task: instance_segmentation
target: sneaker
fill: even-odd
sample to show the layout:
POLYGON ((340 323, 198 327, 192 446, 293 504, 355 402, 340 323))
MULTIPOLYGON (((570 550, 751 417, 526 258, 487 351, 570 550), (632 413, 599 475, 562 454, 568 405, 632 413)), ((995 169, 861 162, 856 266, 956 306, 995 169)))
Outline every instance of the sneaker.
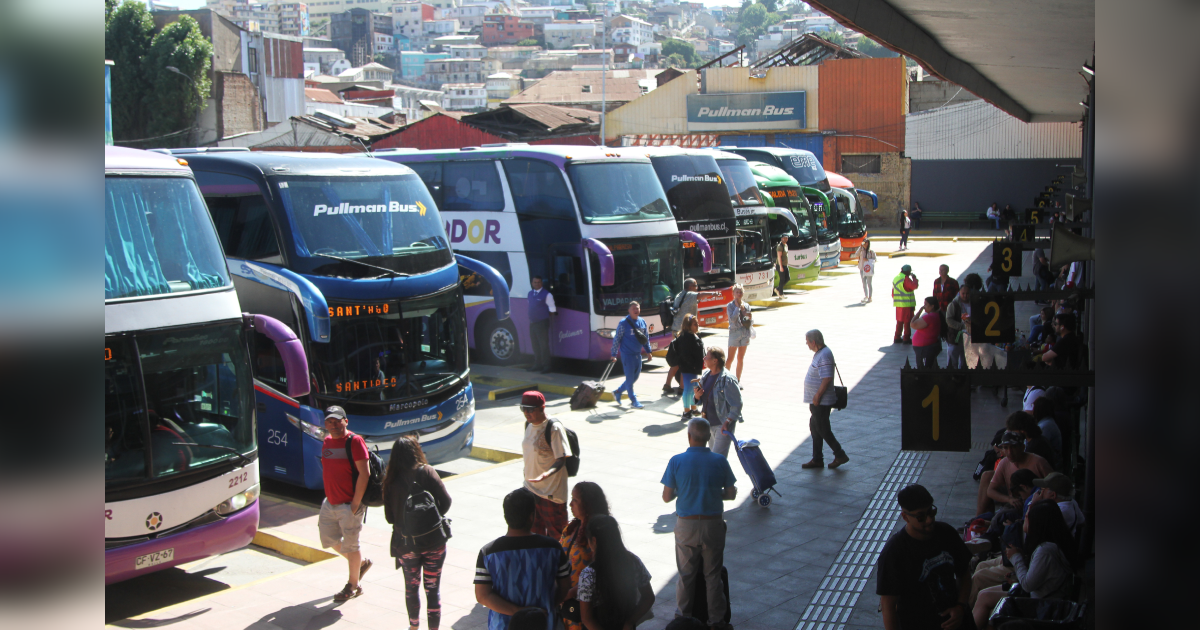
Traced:
POLYGON ((849 461, 849 457, 844 454, 836 456, 834 460, 828 465, 828 468, 833 469, 837 468, 841 465, 849 461))
POLYGON ((338 593, 334 595, 333 600, 336 602, 344 602, 362 595, 363 591, 362 587, 360 586, 356 588, 352 587, 348 582, 343 589, 338 593))
POLYGON ((672 386, 668 384, 663 386, 662 390, 664 394, 672 394, 674 390, 672 386))
POLYGON ((373 565, 373 562, 369 559, 364 559, 360 565, 360 581, 362 578, 373 565))
POLYGON ((802 464, 802 468, 805 469, 821 468, 824 467, 823 461, 814 460, 810 460, 809 462, 802 464))
POLYGON ((906 338, 903 340, 903 344, 907 345, 911 345, 913 343, 912 342, 911 338, 906 338))
POLYGON ((900 344, 902 343, 902 339, 900 338, 894 338, 893 343, 894 344, 900 344))
POLYGON ((643 409, 644 405, 639 402, 635 401, 631 403, 631 407, 635 409, 643 409))

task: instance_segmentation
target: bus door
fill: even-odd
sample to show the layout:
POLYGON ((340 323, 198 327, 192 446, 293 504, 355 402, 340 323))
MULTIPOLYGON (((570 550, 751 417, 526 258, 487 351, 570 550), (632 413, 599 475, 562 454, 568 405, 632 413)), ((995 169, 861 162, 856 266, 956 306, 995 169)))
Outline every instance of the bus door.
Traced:
POLYGON ((590 319, 590 310, 587 275, 583 272, 582 245, 576 244, 555 244, 550 247, 548 267, 551 271, 548 281, 558 313, 551 319, 550 337, 551 356, 580 359, 589 359, 590 319))

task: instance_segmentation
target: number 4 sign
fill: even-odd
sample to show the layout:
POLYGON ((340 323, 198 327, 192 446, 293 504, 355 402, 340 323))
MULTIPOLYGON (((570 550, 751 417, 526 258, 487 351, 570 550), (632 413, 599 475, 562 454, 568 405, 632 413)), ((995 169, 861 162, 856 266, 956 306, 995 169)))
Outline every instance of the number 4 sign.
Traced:
POLYGON ((903 370, 901 374, 902 392, 902 450, 968 452, 971 446, 970 387, 966 376, 930 372, 924 373, 913 370, 903 370))

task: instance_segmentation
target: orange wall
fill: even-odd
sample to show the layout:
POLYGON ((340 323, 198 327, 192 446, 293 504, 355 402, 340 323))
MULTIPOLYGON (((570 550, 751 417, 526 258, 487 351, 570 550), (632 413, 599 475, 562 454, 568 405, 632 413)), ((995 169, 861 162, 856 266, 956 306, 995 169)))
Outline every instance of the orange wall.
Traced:
POLYGON ((879 153, 904 151, 904 147, 908 92, 907 87, 907 74, 903 58, 829 60, 820 65, 819 78, 819 124, 821 130, 877 138, 829 137, 824 138, 824 166, 829 171, 841 171, 841 153, 879 153))

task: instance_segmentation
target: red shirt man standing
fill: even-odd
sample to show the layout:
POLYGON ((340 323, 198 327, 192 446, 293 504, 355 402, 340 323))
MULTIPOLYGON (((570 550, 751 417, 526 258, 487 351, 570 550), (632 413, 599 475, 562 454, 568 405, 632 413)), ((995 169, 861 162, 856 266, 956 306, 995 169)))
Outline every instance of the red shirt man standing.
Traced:
POLYGON ((959 291, 959 283, 948 275, 949 269, 948 265, 942 264, 939 268, 939 277, 934 281, 933 288, 933 296, 937 299, 941 311, 945 312, 946 308, 955 297, 959 291))
POLYGON ((349 580, 343 590, 334 596, 334 601, 343 602, 361 595, 360 577, 373 565, 370 559, 363 560, 359 548, 359 537, 366 512, 362 502, 369 480, 368 451, 363 438, 348 431, 348 417, 341 406, 331 406, 326 409, 325 429, 328 434, 323 441, 322 459, 323 481, 326 497, 321 506, 318 523, 320 539, 323 547, 330 548, 347 559, 349 564, 349 580), (346 440, 351 440, 349 450, 353 461, 347 457, 346 440), (357 481, 353 478, 357 468, 357 481))

